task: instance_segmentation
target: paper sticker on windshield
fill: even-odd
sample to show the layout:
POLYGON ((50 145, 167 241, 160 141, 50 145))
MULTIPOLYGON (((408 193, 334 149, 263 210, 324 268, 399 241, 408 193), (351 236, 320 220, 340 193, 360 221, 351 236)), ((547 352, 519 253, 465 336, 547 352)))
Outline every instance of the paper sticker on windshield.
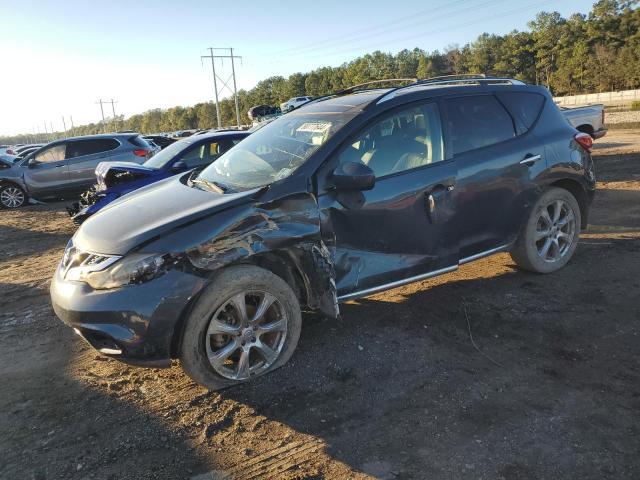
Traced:
POLYGON ((331 126, 331 122, 325 122, 320 121, 316 122, 307 122, 303 124, 299 127, 297 129, 298 132, 307 132, 323 134, 329 130, 331 126))

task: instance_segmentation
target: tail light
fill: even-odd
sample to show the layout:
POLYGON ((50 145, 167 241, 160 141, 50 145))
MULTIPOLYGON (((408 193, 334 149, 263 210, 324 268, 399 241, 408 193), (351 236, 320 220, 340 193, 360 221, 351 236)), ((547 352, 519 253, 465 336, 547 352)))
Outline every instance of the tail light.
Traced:
POLYGON ((14 153, 12 149, 8 149, 7 151, 6 149, 6 154, 10 155, 14 155, 14 153))
POLYGON ((601 119, 602 126, 604 127, 605 121, 605 112, 604 107, 603 107, 601 115, 602 118, 601 119))
POLYGON ((133 154, 138 157, 147 157, 149 151, 144 149, 137 149, 133 151, 133 154))
POLYGON ((593 140, 592 138, 589 134, 583 133, 579 133, 574 136, 575 141, 582 147, 586 150, 588 151, 592 148, 593 144, 593 140))

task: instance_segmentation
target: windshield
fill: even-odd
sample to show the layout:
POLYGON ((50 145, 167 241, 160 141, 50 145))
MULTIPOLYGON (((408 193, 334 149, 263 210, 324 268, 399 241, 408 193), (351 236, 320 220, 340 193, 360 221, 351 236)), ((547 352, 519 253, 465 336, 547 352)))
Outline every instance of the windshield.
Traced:
POLYGON ((163 167, 177 155, 190 146, 193 142, 183 141, 177 141, 168 146, 143 163, 144 166, 158 169, 163 167))
POLYGON ((198 178, 210 183, 235 191, 261 187, 287 177, 303 164, 316 150, 339 130, 350 117, 337 113, 317 113, 293 112, 277 119, 261 128, 224 154, 215 162, 202 171, 198 178))

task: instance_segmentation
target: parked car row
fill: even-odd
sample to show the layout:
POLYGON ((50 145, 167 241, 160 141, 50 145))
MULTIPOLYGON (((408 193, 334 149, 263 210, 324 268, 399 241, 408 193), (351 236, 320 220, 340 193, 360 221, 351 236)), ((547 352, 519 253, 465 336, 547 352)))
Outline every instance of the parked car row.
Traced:
POLYGON ((17 158, 11 162, 4 162, 0 172, 0 205, 5 208, 16 208, 25 204, 30 197, 39 200, 65 197, 81 193, 95 182, 95 169, 99 163, 106 160, 115 161, 128 161, 141 164, 153 156, 154 150, 143 137, 135 133, 119 133, 67 138, 38 147, 24 158, 17 158))
POLYGON ((211 163, 249 134, 241 131, 225 131, 191 136, 173 143, 156 155, 142 164, 138 164, 133 162, 109 161, 99 163, 95 171, 96 177, 96 185, 91 187, 87 192, 83 193, 79 201, 68 207, 67 210, 75 223, 79 225, 89 217, 118 198, 133 191, 185 171, 203 168, 211 163))
POLYGON ((515 79, 462 76, 424 80, 394 88, 365 85, 315 99, 265 124, 221 154, 222 137, 193 137, 173 144, 141 167, 111 164, 98 171, 106 191, 124 178, 132 188, 140 180, 146 185, 115 200, 85 221, 69 242, 50 286, 55 314, 102 354, 136 365, 167 368, 177 358, 186 373, 206 388, 218 389, 249 381, 286 364, 299 343, 303 309, 336 318, 340 303, 455 270, 458 266, 499 252, 509 252, 517 266, 534 272, 549 273, 563 267, 573 256, 581 230, 586 227, 595 185, 590 136, 571 127, 544 87, 527 85, 515 79), (214 160, 202 169, 169 175, 191 155, 214 160), (164 179, 146 184, 156 173, 164 179))

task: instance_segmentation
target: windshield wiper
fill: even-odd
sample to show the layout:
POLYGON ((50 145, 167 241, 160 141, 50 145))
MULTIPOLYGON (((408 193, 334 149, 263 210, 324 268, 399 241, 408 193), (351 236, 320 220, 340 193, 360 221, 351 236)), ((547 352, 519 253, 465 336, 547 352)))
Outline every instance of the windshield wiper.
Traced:
POLYGON ((218 182, 212 181, 207 180, 203 178, 198 177, 194 179, 193 178, 192 183, 196 184, 200 184, 204 185, 207 189, 215 191, 218 193, 232 193, 235 191, 228 186, 218 182))

